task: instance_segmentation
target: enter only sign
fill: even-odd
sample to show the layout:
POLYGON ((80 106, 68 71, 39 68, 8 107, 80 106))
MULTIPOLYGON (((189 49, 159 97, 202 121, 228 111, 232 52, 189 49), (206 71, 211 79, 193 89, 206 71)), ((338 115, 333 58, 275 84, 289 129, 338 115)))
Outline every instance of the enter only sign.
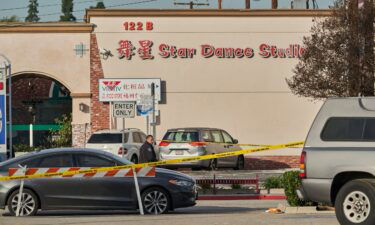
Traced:
POLYGON ((136 103, 137 102, 114 102, 113 105, 113 116, 116 118, 133 118, 135 117, 136 103))

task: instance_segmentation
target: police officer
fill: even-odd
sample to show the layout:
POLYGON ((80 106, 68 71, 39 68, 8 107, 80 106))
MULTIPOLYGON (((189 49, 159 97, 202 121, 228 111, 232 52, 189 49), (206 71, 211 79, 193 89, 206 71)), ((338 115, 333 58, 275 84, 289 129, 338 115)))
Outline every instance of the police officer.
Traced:
POLYGON ((142 163, 152 162, 156 162, 157 160, 153 144, 154 143, 154 139, 152 135, 148 135, 144 144, 141 146, 140 151, 140 157, 139 162, 142 163))

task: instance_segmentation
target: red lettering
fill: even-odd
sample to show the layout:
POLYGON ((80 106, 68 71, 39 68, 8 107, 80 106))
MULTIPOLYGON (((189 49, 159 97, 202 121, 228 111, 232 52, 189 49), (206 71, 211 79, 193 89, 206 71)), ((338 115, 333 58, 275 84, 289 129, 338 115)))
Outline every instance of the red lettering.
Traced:
POLYGON ((269 53, 270 46, 266 44, 261 44, 259 47, 260 52, 259 53, 260 56, 264 58, 269 58, 270 56, 270 51, 269 53))
POLYGON ((215 55, 219 58, 224 58, 224 55, 223 48, 218 48, 216 49, 215 50, 215 55))
POLYGON ((196 49, 192 48, 188 49, 187 50, 187 54, 188 58, 193 58, 193 57, 196 53, 196 49))
POLYGON ((244 52, 244 53, 247 58, 251 58, 254 57, 254 50, 251 48, 246 48, 244 52))
POLYGON ((234 49, 232 48, 225 48, 224 50, 224 54, 226 58, 234 58, 234 49))
POLYGON ((244 53, 242 49, 241 48, 237 48, 235 51, 235 56, 239 58, 240 58, 244 57, 244 53))
POLYGON ((207 45, 201 45, 201 55, 206 58, 210 58, 211 57, 214 55, 214 48, 212 46, 205 44, 207 45))
POLYGON ((271 53, 272 57, 277 58, 277 51, 278 51, 276 46, 271 46, 271 53))
POLYGON ((187 52, 186 48, 181 48, 179 49, 178 49, 177 53, 179 57, 184 58, 188 57, 187 56, 187 52))
POLYGON ((170 51, 170 53, 171 57, 175 58, 178 56, 176 54, 177 50, 175 46, 171 46, 170 51))
POLYGON ((164 58, 168 58, 170 55, 168 51, 169 50, 169 46, 165 44, 160 44, 159 47, 159 55, 164 58))

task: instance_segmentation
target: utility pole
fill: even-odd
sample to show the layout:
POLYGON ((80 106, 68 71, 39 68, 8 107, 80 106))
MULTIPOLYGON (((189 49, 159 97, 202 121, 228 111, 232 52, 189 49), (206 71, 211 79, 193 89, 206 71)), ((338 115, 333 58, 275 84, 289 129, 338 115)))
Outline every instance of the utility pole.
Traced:
POLYGON ((194 9, 194 6, 209 6, 209 3, 195 3, 192 1, 191 1, 187 3, 174 2, 174 5, 189 5, 190 9, 194 9))
POLYGON ((245 0, 245 7, 246 9, 250 9, 250 0, 245 0))
POLYGON ((218 0, 218 9, 221 10, 222 8, 222 0, 218 0))
POLYGON ((277 9, 278 7, 278 0, 272 0, 272 9, 277 9))
POLYGON ((153 130, 152 134, 155 140, 156 140, 156 120, 155 103, 155 83, 153 83, 151 84, 151 88, 152 104, 152 120, 153 120, 152 122, 153 130))

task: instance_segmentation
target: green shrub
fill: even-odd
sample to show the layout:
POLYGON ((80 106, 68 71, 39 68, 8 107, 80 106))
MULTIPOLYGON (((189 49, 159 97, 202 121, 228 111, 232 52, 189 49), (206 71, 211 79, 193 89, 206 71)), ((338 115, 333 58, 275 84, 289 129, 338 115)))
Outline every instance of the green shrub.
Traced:
POLYGON ((242 186, 239 184, 232 184, 231 187, 233 189, 238 189, 236 190, 241 189, 242 189, 242 186))
POLYGON ((202 190, 208 190, 212 189, 212 188, 211 184, 205 183, 201 184, 198 185, 200 186, 202 190))
POLYGON ((50 131, 49 144, 51 148, 71 147, 72 145, 72 127, 71 122, 72 124, 72 118, 71 114, 66 115, 64 114, 61 118, 55 119, 55 121, 60 127, 60 129, 55 131, 53 130, 50 131))
POLYGON ((283 188, 283 185, 282 176, 272 176, 274 177, 270 177, 266 178, 265 183, 264 181, 263 187, 268 190, 273 189, 283 188))
POLYGON ((287 202, 288 202, 290 206, 309 206, 313 205, 313 203, 300 200, 297 195, 296 192, 297 188, 299 188, 301 184, 301 180, 299 178, 299 171, 288 171, 290 172, 285 172, 282 177, 282 186, 283 184, 285 194, 287 198, 287 202))
POLYGON ((16 144, 12 146, 12 147, 15 153, 16 152, 31 152, 36 151, 42 149, 42 147, 30 147, 29 145, 21 144, 16 144))

